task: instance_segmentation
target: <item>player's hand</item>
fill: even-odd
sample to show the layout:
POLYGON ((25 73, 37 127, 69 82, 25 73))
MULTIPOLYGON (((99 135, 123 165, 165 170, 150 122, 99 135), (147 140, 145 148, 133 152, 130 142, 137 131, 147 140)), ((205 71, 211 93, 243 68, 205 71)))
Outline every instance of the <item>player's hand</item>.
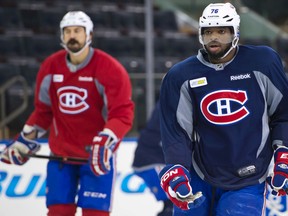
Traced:
POLYGON ((274 195, 280 196, 287 195, 288 193, 288 148, 283 146, 280 146, 275 150, 274 155, 274 165, 273 174, 267 178, 267 181, 271 187, 273 196, 274 195))
POLYGON ((179 208, 183 210, 187 210, 193 208, 195 208, 201 205, 205 199, 205 198, 200 191, 194 195, 193 196, 192 189, 192 188, 189 182, 190 182, 190 174, 188 170, 184 167, 180 165, 167 165, 167 166, 163 168, 159 174, 160 179, 161 183, 161 186, 165 192, 166 192, 169 197, 170 200, 179 208))
POLYGON ((110 170, 111 168, 110 163, 110 159, 112 155, 115 150, 117 143, 117 137, 112 133, 108 133, 103 131, 93 138, 93 144, 91 149, 90 154, 89 160, 91 169, 95 175, 103 175, 107 174, 110 170))
POLYGON ((21 132, 17 138, 17 139, 10 143, 4 150, 1 154, 0 157, 2 162, 9 164, 23 165, 24 164, 28 161, 29 157, 23 155, 28 154, 34 154, 38 151, 40 150, 40 145, 37 141, 28 139, 29 138, 25 138, 23 132, 21 132))

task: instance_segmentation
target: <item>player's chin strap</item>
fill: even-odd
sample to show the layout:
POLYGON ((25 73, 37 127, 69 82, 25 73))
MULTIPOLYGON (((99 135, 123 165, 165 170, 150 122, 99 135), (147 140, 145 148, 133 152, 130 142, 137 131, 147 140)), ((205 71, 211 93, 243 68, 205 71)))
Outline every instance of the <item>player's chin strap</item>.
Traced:
POLYGON ((64 44, 63 42, 59 44, 68 52, 72 55, 77 56, 81 54, 84 50, 86 47, 90 45, 92 41, 90 40, 88 40, 81 50, 80 50, 77 52, 73 52, 70 50, 68 48, 65 43, 64 44))
MULTIPOLYGON (((231 46, 229 50, 221 57, 218 59, 224 59, 235 47, 236 49, 239 39, 238 37, 234 37, 231 43, 231 46)), ((207 52, 204 44, 202 44, 203 49, 207 52)))
POLYGON ((218 59, 224 59, 235 47, 236 49, 237 43, 238 45, 239 38, 238 37, 234 37, 230 48, 221 58, 218 59))

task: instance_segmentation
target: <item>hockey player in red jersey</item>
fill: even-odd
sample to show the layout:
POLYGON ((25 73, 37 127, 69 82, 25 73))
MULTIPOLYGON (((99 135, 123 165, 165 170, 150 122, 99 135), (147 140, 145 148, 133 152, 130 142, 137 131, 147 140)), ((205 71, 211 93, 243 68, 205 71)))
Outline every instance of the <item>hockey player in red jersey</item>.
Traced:
POLYGON ((46 203, 48 210, 48 216, 70 216, 75 215, 77 206, 82 208, 82 216, 110 216, 113 189, 113 185, 116 178, 115 161, 116 150, 121 140, 132 126, 134 105, 131 99, 131 85, 128 74, 119 62, 107 53, 91 47, 93 24, 90 18, 83 11, 71 11, 66 14, 60 23, 62 45, 65 49, 57 52, 48 57, 42 64, 38 74, 35 95, 35 109, 30 116, 18 138, 6 147, 1 155, 1 161, 11 164, 22 165, 29 159, 22 154, 28 153, 32 154, 37 152, 40 146, 35 139, 41 137, 49 128, 49 145, 52 155, 67 157, 83 157, 89 159, 89 163, 85 164, 66 163, 55 161, 49 161, 47 168, 47 185, 46 203), (87 145, 91 145, 88 152, 87 145))

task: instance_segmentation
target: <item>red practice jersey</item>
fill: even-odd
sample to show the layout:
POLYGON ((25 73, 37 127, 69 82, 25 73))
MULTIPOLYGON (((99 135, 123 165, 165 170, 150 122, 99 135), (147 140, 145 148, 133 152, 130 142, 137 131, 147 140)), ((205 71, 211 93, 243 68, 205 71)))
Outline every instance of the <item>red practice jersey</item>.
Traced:
POLYGON ((35 109, 25 124, 46 130, 50 129, 49 138, 49 145, 52 152, 57 155, 79 157, 88 157, 89 155, 85 150, 85 146, 92 144, 92 138, 105 128, 112 130, 118 138, 122 139, 130 129, 132 125, 134 114, 134 104, 131 99, 131 84, 128 74, 122 65, 112 57, 106 53, 100 50, 91 48, 87 60, 77 67, 70 64, 67 60, 67 52, 63 50, 57 52, 46 59, 41 66, 37 78, 35 97, 35 109))

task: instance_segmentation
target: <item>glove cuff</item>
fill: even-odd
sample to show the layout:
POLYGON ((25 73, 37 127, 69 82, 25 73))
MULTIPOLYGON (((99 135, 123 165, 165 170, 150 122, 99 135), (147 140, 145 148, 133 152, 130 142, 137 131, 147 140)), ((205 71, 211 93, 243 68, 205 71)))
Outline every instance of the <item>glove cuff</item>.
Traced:
POLYGON ((35 138, 39 138, 45 135, 47 131, 47 130, 44 129, 39 127, 29 125, 25 124, 22 131, 23 131, 26 136, 26 134, 30 134, 34 132, 35 132, 35 138))
POLYGON ((275 145, 272 147, 276 150, 275 151, 279 149, 287 150, 288 152, 288 147, 287 147, 283 145, 275 145))
POLYGON ((178 164, 174 165, 168 165, 160 172, 159 176, 161 176, 160 181, 161 187, 165 189, 163 190, 168 190, 168 186, 171 186, 173 190, 175 186, 176 188, 176 185, 182 184, 182 182, 187 182, 189 183, 191 177, 189 171, 184 167, 181 165, 178 164))
POLYGON ((284 163, 288 164, 288 148, 284 146, 280 146, 275 150, 274 155, 274 159, 275 163, 284 163))
POLYGON ((18 141, 28 146, 29 149, 33 149, 37 146, 39 146, 39 143, 37 141, 30 139, 26 137, 25 136, 24 132, 22 131, 17 139, 17 141, 18 141))
POLYGON ((102 132, 99 133, 99 135, 103 134, 107 135, 113 139, 113 142, 117 143, 119 140, 116 135, 112 130, 108 128, 104 128, 102 132))

